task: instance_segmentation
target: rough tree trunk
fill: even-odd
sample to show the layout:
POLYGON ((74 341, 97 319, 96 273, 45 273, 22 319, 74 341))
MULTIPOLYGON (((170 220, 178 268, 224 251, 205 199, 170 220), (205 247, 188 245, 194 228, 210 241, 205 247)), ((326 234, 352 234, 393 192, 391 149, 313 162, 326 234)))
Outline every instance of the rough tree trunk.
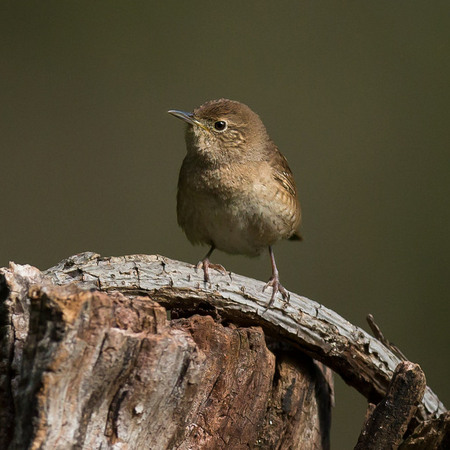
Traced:
POLYGON ((261 294, 262 283, 233 274, 213 276, 214 285, 206 286, 191 266, 161 257, 139 255, 117 258, 106 258, 90 253, 72 257, 43 273, 33 267, 16 265, 0 270, 0 448, 19 448, 66 449, 70 448, 163 449, 228 448, 329 449, 330 413, 333 395, 330 366, 373 403, 381 402, 389 386, 388 399, 369 415, 359 443, 385 426, 383 405, 399 398, 398 410, 390 406, 389 415, 403 410, 394 431, 383 437, 396 448, 408 437, 413 449, 433 434, 436 443, 445 442, 449 419, 444 407, 426 385, 419 367, 399 366, 395 380, 418 380, 407 401, 397 382, 389 383, 400 359, 378 341, 315 302, 292 294, 289 306, 279 301, 267 310, 268 295, 261 294))

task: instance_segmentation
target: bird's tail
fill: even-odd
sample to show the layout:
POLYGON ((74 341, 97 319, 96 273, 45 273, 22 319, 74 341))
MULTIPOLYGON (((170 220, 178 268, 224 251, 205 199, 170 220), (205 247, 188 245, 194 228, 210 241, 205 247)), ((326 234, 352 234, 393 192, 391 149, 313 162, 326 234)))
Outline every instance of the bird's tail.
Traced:
POLYGON ((302 241, 303 239, 303 238, 298 231, 295 231, 288 239, 288 240, 295 241, 302 241))

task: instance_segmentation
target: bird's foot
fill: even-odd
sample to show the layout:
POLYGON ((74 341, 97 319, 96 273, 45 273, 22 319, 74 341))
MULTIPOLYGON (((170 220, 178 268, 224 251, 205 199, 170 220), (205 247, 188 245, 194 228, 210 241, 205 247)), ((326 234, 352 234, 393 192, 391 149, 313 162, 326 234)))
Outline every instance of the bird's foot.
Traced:
POLYGON ((281 284, 278 276, 272 276, 266 284, 263 289, 263 293, 267 287, 271 286, 272 288, 272 294, 271 298, 267 307, 268 308, 272 305, 275 299, 276 295, 279 291, 282 296, 283 299, 287 302, 289 302, 290 295, 289 293, 281 284))
POLYGON ((226 275, 227 273, 226 269, 221 265, 219 264, 214 264, 210 262, 208 258, 198 262, 196 266, 196 270, 203 269, 204 275, 204 281, 209 283, 210 282, 209 269, 210 268, 218 271, 226 275))

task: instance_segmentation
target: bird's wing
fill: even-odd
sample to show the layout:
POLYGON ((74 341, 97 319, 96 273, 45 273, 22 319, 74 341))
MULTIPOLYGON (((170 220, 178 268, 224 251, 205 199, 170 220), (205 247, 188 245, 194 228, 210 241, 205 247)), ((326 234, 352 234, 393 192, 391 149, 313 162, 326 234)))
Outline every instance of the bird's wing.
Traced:
POLYGON ((293 224, 294 229, 289 239, 292 240, 303 240, 298 230, 301 218, 299 200, 298 202, 297 191, 292 171, 291 170, 286 159, 276 147, 270 154, 270 163, 273 169, 272 175, 274 179, 284 191, 287 197, 289 197, 291 202, 292 207, 297 212, 294 214, 295 220, 293 224))
POLYGON ((288 193, 295 198, 297 195, 297 191, 293 175, 291 170, 286 159, 276 147, 271 155, 270 162, 273 169, 273 177, 282 187, 288 193))

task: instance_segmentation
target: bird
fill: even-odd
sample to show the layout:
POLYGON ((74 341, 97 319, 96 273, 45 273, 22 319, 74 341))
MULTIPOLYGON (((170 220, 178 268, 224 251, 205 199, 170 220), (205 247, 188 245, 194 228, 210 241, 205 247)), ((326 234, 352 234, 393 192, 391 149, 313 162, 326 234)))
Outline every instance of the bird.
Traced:
POLYGON ((185 137, 187 151, 179 173, 177 196, 177 217, 178 223, 192 244, 207 244, 210 248, 206 255, 197 265, 197 270, 203 269, 204 282, 210 282, 209 268, 227 273, 223 265, 211 263, 210 258, 215 249, 231 254, 258 256, 265 248, 269 251, 272 272, 269 280, 262 290, 272 287, 272 293, 268 306, 272 305, 278 292, 284 301, 289 302, 290 294, 281 284, 272 245, 283 239, 302 240, 299 229, 301 221, 301 209, 294 177, 286 159, 271 139, 260 117, 245 104, 237 101, 223 98, 209 101, 189 112, 169 109, 168 113, 184 121, 187 125, 185 137))

